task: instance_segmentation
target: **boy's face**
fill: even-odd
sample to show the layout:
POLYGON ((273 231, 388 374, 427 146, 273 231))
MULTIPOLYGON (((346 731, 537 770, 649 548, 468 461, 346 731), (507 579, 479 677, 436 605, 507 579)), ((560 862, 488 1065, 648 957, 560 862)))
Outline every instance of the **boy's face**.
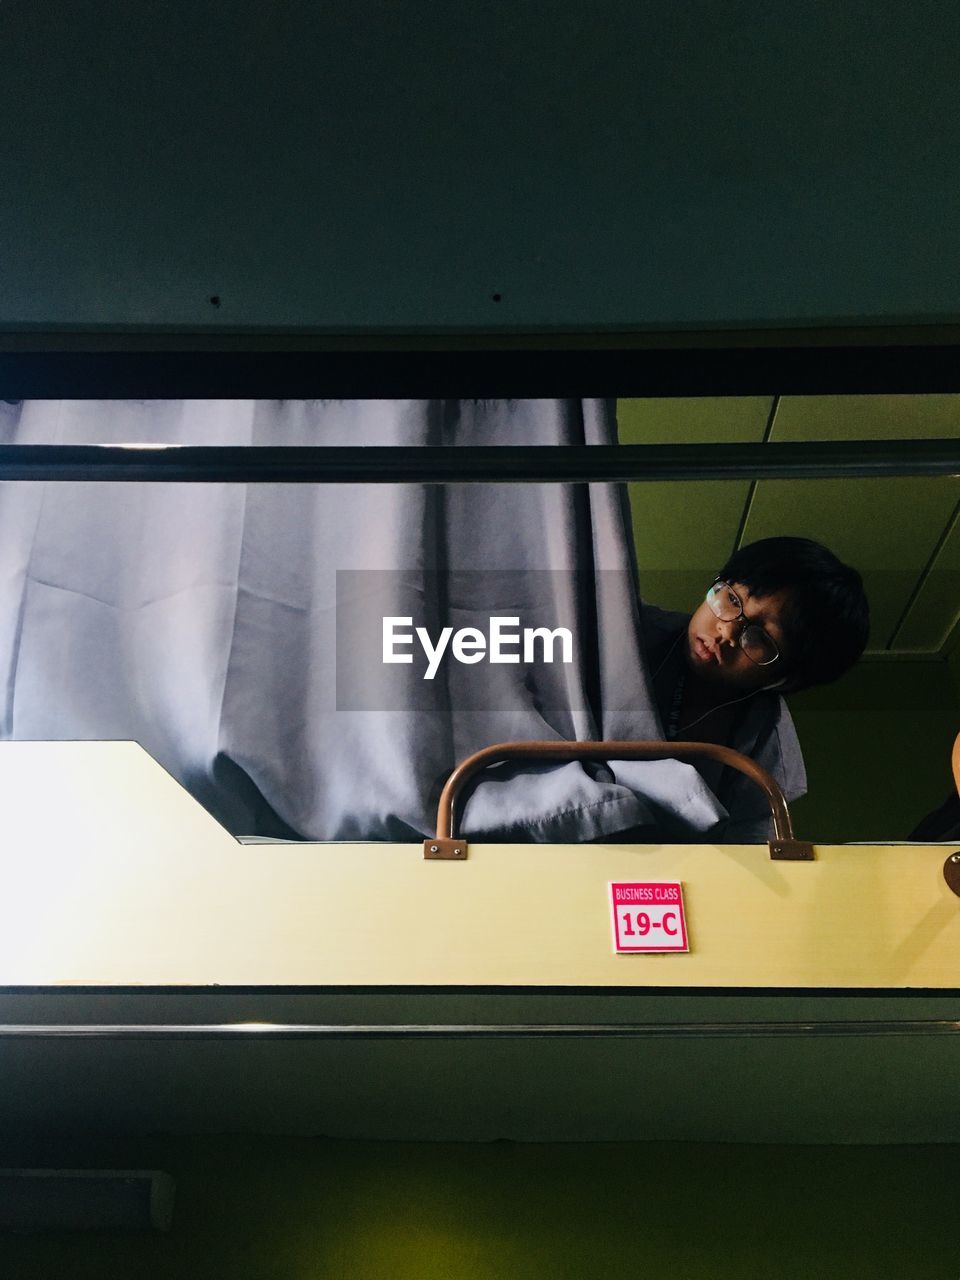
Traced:
POLYGON ((791 599, 790 591, 785 589, 763 596, 753 596, 743 584, 731 581, 730 586, 739 598, 743 609, 743 619, 728 622, 719 619, 705 600, 694 613, 688 626, 686 641, 686 657, 688 668, 700 679, 712 685, 746 693, 780 681, 785 678, 789 657, 781 619, 791 599), (760 626, 776 644, 781 656, 773 663, 761 666, 750 659, 738 642, 743 627, 748 624, 760 626))

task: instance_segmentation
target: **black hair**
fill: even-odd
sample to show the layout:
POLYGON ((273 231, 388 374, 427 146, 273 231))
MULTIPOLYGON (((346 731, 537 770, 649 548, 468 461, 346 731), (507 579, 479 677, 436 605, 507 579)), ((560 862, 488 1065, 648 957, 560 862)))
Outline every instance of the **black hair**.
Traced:
POLYGON ((834 681, 852 667, 865 649, 869 632, 869 607, 860 572, 840 561, 827 547, 806 538, 781 536, 759 540, 737 550, 721 569, 719 577, 729 583, 737 582, 748 588, 752 596, 763 597, 785 589, 791 594, 781 617, 787 650, 784 675, 788 692, 834 681))

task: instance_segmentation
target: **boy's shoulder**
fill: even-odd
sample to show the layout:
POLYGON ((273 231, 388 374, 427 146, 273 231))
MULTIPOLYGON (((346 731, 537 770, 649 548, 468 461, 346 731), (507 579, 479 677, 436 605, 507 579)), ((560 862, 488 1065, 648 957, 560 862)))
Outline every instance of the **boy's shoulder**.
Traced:
POLYGON ((640 606, 641 625, 645 639, 649 642, 668 636, 674 636, 680 631, 686 628, 691 616, 688 612, 667 610, 660 607, 641 601, 640 606))
MULTIPOLYGON (((790 802, 807 791, 806 772, 799 738, 787 702, 781 694, 772 690, 759 693, 747 702, 730 746, 749 756, 773 775, 790 802)), ((754 785, 740 775, 748 790, 753 795, 754 785)))

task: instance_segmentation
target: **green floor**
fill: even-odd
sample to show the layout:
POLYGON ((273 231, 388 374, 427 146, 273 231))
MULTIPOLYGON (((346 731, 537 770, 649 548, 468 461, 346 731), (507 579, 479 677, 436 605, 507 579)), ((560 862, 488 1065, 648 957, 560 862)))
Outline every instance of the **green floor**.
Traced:
POLYGON ((159 1139, 122 1143, 95 1140, 3 1149, 2 1163, 165 1169, 177 1180, 173 1227, 170 1235, 0 1237, 0 1273, 14 1280, 104 1280, 170 1278, 253 1280, 419 1280, 460 1277, 466 1280, 582 1280, 626 1275, 674 1280, 842 1280, 955 1280, 960 1273, 956 1210, 960 1189, 960 1150, 954 1147, 776 1147, 654 1144, 529 1146, 348 1143, 303 1139, 159 1139))

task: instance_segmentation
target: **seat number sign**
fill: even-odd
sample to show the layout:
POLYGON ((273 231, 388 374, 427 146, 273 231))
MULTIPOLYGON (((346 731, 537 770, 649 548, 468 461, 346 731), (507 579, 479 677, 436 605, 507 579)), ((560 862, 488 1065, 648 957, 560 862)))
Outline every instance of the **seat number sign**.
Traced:
POLYGON ((648 953, 687 952, 689 948, 682 893, 682 884, 678 882, 612 882, 610 888, 614 948, 617 953, 644 952, 648 953))

